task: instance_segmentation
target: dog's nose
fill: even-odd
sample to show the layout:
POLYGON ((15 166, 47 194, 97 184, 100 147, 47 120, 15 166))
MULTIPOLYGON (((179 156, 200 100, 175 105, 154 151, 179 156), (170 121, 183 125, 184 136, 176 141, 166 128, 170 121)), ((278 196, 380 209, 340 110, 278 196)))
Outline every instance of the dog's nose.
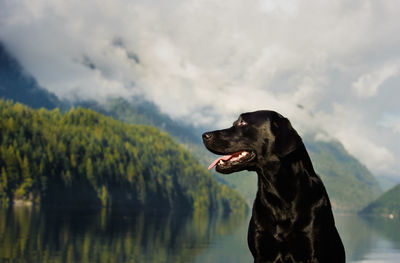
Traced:
POLYGON ((204 133, 202 136, 203 140, 210 140, 212 137, 212 133, 208 132, 204 133))

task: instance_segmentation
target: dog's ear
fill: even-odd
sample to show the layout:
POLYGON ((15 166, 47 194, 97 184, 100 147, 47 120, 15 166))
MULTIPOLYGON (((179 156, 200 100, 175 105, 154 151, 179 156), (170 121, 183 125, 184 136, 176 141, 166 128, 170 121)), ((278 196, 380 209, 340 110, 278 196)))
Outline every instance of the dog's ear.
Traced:
POLYGON ((271 123, 271 127, 272 131, 275 136, 275 141, 273 150, 275 154, 276 154, 280 157, 286 156, 295 150, 299 146, 300 146, 302 141, 300 137, 296 131, 292 126, 288 119, 280 116, 279 118, 271 123))

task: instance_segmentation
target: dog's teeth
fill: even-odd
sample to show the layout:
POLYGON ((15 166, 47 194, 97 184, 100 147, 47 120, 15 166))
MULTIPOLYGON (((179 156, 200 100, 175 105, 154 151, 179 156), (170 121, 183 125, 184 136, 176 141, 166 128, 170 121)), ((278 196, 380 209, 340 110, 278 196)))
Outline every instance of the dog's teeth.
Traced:
POLYGON ((221 159, 219 162, 219 165, 222 165, 223 163, 223 161, 221 159))
POLYGON ((242 152, 239 156, 239 158, 241 158, 248 155, 248 152, 244 152, 246 151, 242 152))

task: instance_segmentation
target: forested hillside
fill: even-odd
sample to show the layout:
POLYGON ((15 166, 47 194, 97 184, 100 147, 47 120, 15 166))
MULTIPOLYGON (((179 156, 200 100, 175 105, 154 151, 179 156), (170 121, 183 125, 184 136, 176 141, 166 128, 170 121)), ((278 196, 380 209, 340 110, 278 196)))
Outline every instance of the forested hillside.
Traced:
POLYGON ((226 211, 244 211, 246 206, 241 196, 227 187, 216 182, 202 166, 198 164, 190 154, 179 146, 167 135, 152 127, 125 124, 87 109, 72 109, 64 115, 57 110, 49 111, 43 109, 33 110, 23 105, 0 101, 0 199, 3 206, 12 201, 23 200, 47 205, 94 206, 123 206, 137 208, 194 210, 209 210, 222 209, 226 211))
POLYGON ((174 120, 169 116, 160 112, 160 111, 156 105, 140 97, 133 97, 128 100, 121 98, 112 98, 104 103, 99 103, 95 101, 81 101, 76 103, 76 105, 85 108, 91 109, 102 114, 112 117, 115 119, 130 123, 154 126, 166 132, 180 142, 190 144, 195 143, 199 144, 203 142, 200 135, 203 128, 194 128, 191 124, 186 124, 181 121, 174 120))
POLYGON ((379 216, 400 217, 400 183, 394 187, 386 192, 376 200, 372 202, 361 211, 361 214, 363 214, 379 216))

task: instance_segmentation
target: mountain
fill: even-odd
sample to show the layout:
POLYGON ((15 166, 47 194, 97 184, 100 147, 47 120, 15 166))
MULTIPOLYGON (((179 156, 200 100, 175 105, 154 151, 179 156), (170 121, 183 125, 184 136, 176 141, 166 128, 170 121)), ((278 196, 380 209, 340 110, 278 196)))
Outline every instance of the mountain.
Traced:
POLYGON ((400 183, 394 187, 386 192, 377 199, 371 203, 359 212, 362 214, 369 215, 394 217, 398 218, 400 215, 400 183))
POLYGON ((39 108, 43 107, 49 109, 53 109, 57 107, 63 107, 63 104, 55 95, 40 87, 36 80, 26 72, 23 69, 16 59, 9 54, 4 46, 0 41, 0 98, 8 99, 25 104, 33 108, 39 108))
POLYGON ((0 101, 0 202, 5 205, 10 202, 29 201, 46 205, 64 206, 125 207, 145 209, 172 209, 181 211, 216 210, 227 212, 233 211, 244 212, 246 208, 245 202, 237 192, 219 183, 184 149, 177 144, 166 134, 150 126, 132 125, 121 122, 87 109, 77 108, 63 114, 58 110, 49 111, 44 109, 34 110, 23 105, 0 101))
MULTIPOLYGON (((379 183, 369 170, 355 158, 348 153, 340 142, 333 140, 327 142, 315 140, 315 136, 309 134, 302 137, 311 158, 315 169, 324 182, 331 200, 333 206, 336 211, 347 212, 356 212, 373 200, 381 193, 379 183)), ((91 108, 104 114, 131 123, 138 123, 152 125, 168 133, 190 151, 203 166, 207 167, 214 158, 215 160, 215 155, 206 150, 201 141, 201 133, 206 130, 212 130, 213 126, 208 129, 190 127, 190 125, 185 124, 172 120, 169 116, 162 114, 154 104, 145 101, 137 98, 130 101, 121 98, 111 99, 104 105, 93 102, 82 106, 91 108)), ((212 171, 213 176, 219 181, 237 190, 244 196, 250 206, 255 197, 257 188, 257 177, 255 173, 241 172, 228 175, 224 175, 218 174, 212 171)))
MULTIPOLYGON (((324 142, 315 140, 313 135, 307 135, 303 138, 317 172, 323 179, 335 210, 355 212, 362 208, 377 197, 381 191, 378 182, 368 169, 356 159, 346 152, 343 146, 337 141, 324 142)), ((206 150, 201 141, 201 133, 208 129, 212 131, 213 127, 196 127, 174 120, 167 115, 160 112, 156 105, 141 98, 133 98, 128 100, 120 98, 114 98, 102 104, 92 101, 77 102, 77 105, 85 108, 92 109, 103 114, 128 123, 150 125, 168 133, 172 138, 183 146, 206 168, 216 156, 206 150)), ((257 178, 254 173, 242 172, 229 175, 222 175, 212 171, 213 178, 239 191, 249 204, 253 203, 257 186, 257 178)), ((13 65, 11 66, 1 66, 1 72, 10 71, 6 74, 0 74, 0 83, 13 83, 25 87, 24 90, 43 90, 36 84, 32 86, 27 85, 29 78, 33 84, 37 82, 31 77, 26 77, 18 63, 7 54, 1 45, 0 48, 1 65, 13 65)), ((15 92, 9 91, 5 92, 3 84, 0 87, 0 97, 10 98, 25 103, 34 107, 43 107, 51 108, 45 103, 41 104, 35 99, 24 101, 24 93, 12 97, 15 92)), ((59 100, 52 105, 64 105, 59 100)), ((50 94, 50 101, 56 97, 50 94)), ((10 84, 7 89, 14 87, 10 84)), ((42 97, 46 97, 46 93, 42 97)))
POLYGON ((377 177, 377 179, 380 185, 381 189, 385 192, 390 189, 397 185, 399 182, 400 184, 400 178, 392 176, 389 176, 381 175, 377 177))
POLYGON ((379 196, 381 189, 377 180, 367 168, 355 158, 348 153, 340 142, 333 140, 327 142, 323 141, 315 140, 315 136, 308 135, 303 138, 313 163, 315 169, 322 179, 326 187, 331 200, 332 206, 336 211, 350 212, 354 212, 358 211, 370 202, 379 196))
POLYGON ((95 101, 80 101, 75 103, 76 106, 91 109, 103 114, 125 122, 130 123, 154 126, 166 132, 183 143, 192 143, 199 144, 202 142, 201 137, 197 135, 201 132, 202 128, 195 128, 192 126, 179 121, 174 120, 166 114, 161 113, 157 106, 153 103, 146 100, 140 97, 133 97, 128 100, 121 98, 112 98, 101 104, 95 101))

